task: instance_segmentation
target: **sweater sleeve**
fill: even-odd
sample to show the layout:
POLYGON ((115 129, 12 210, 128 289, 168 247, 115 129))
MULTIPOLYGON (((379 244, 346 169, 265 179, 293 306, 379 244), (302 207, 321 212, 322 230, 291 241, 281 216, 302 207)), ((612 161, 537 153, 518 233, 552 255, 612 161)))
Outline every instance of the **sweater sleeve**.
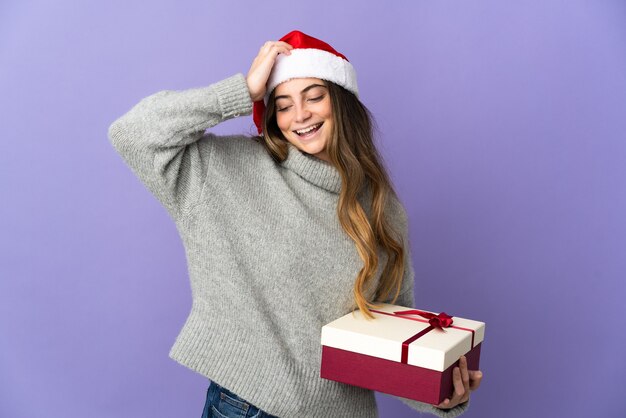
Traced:
POLYGON ((240 73, 208 86, 179 91, 167 90, 161 91, 144 98, 126 113, 110 125, 108 135, 113 146, 136 175, 164 206, 175 221, 195 202, 201 192, 207 172, 209 159, 216 142, 211 139, 216 135, 209 134, 205 135, 205 130, 223 121, 242 115, 252 114, 252 103, 244 76, 240 73))
MULTIPOLYGON (((405 210, 401 203, 397 200, 396 213, 399 219, 398 225, 400 229, 405 251, 403 283, 398 298, 394 304, 410 308, 415 308, 414 303, 414 271, 410 246, 408 218, 405 210)), ((448 410, 437 408, 430 404, 409 399, 397 396, 388 395, 401 401, 415 411, 427 413, 444 418, 453 418, 462 414, 470 406, 468 401, 448 410)), ((387 303, 391 303, 390 299, 387 303)))

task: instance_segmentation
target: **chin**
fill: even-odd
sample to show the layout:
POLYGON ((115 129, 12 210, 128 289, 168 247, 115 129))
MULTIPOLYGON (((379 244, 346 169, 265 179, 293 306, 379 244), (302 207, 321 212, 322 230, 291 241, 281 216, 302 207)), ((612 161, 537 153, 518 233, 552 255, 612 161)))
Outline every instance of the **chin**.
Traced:
POLYGON ((309 154, 316 154, 324 151, 324 146, 320 146, 316 144, 298 144, 298 148, 303 151, 309 154))

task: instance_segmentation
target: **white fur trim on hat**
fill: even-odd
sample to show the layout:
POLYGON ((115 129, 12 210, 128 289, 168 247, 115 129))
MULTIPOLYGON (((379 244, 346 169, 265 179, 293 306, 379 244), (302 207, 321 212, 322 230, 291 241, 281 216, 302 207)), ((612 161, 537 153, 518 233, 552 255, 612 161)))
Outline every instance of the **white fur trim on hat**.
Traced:
POLYGON ((264 98, 265 105, 268 102, 269 96, 276 86, 284 82, 294 78, 317 78, 333 82, 352 92, 358 97, 358 90, 355 70, 350 62, 332 53, 318 49, 305 48, 301 49, 292 49, 290 55, 280 54, 277 57, 271 73, 268 80, 266 94, 264 98))

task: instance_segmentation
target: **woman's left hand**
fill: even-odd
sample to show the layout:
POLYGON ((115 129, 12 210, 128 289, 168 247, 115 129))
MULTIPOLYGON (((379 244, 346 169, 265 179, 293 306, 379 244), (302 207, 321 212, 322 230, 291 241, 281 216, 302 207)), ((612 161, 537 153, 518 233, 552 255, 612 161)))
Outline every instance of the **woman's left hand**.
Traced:
POLYGON ((482 377, 482 372, 479 370, 468 371, 467 366, 467 360, 465 356, 461 356, 459 363, 459 366, 453 369, 453 378, 454 390, 452 398, 447 398, 435 407, 442 409, 450 409, 469 400, 470 392, 476 390, 480 385, 482 377))

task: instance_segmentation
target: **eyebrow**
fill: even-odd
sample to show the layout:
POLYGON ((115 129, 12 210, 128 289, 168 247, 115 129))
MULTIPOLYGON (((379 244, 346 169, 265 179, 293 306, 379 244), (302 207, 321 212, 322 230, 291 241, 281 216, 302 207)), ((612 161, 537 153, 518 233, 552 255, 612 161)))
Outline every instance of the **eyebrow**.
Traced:
MULTIPOLYGON (((305 93, 309 90, 315 87, 319 87, 328 88, 324 85, 320 84, 312 84, 308 86, 301 91, 301 94, 305 93)), ((292 96, 288 95, 280 95, 282 96, 277 96, 275 97, 275 101, 279 99, 285 98, 289 98, 292 96)))

